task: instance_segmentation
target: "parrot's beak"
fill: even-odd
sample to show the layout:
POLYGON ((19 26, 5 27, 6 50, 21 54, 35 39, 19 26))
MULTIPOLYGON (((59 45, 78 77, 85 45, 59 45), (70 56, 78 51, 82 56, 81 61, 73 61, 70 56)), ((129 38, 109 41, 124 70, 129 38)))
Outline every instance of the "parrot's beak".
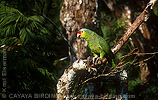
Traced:
POLYGON ((77 38, 81 38, 81 35, 79 34, 77 34, 77 38))

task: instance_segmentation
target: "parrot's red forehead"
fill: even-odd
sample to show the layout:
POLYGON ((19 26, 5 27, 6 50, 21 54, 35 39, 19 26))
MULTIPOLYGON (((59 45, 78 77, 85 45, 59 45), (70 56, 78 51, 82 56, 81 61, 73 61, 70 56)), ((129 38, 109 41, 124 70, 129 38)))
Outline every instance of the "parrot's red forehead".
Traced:
POLYGON ((80 31, 79 29, 78 34, 81 34, 81 30, 80 31))
POLYGON ((81 30, 79 30, 78 33, 79 34, 83 33, 83 31, 81 30))

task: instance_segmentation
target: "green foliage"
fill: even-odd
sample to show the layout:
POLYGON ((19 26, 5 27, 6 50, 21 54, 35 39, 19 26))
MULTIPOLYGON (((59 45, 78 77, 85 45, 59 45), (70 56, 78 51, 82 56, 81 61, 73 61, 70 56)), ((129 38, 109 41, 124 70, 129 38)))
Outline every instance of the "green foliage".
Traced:
POLYGON ((153 10, 155 15, 158 16, 158 3, 157 6, 155 6, 153 10))
POLYGON ((130 91, 134 92, 134 88, 139 85, 141 84, 141 82, 140 78, 136 78, 138 79, 129 80, 128 85, 128 87, 129 91, 130 91))
MULTIPOLYGON (((55 61, 65 54, 66 55, 65 51, 60 51, 60 49, 57 49, 61 46, 66 44, 65 43, 61 38, 56 38, 59 37, 57 33, 53 27, 52 29, 52 25, 45 21, 44 18, 39 15, 38 10, 42 11, 42 7, 40 10, 40 5, 42 5, 43 1, 43 0, 38 1, 34 0, 17 0, 8 2, 4 0, 3 0, 1 1, 0 2, 0 46, 1 46, 6 43, 7 49, 7 74, 8 72, 7 79, 7 93, 56 93, 56 88, 57 78, 59 74, 59 69, 61 72, 61 67, 57 68, 54 64, 54 60, 55 61), (26 4, 24 9, 24 7, 22 4, 26 4), (15 2, 18 1, 20 2, 15 2), (28 8, 27 10, 25 9, 28 8)), ((0 48, 0 58, 3 58, 3 48, 0 48)), ((4 61, 0 60, 0 66, 2 65, 3 67, 3 62, 4 61)), ((62 64, 58 64, 57 62, 58 66, 62 66, 62 64)), ((57 6, 56 2, 58 1, 54 1, 57 6)), ((57 21, 55 22, 59 22, 59 20, 57 21)), ((46 10, 45 13, 47 13, 46 10)))
MULTIPOLYGON (((1 34, 2 32, 1 37, 16 37, 16 39, 18 39, 20 43, 24 44, 24 46, 27 42, 33 40, 31 39, 35 39, 35 41, 39 41, 43 42, 48 41, 49 38, 46 37, 49 37, 50 33, 46 28, 42 26, 42 23, 45 21, 41 18, 42 17, 36 16, 25 17, 22 13, 15 9, 11 8, 6 8, 6 9, 2 6, 2 10, 4 9, 1 14, 0 13, 1 22, 0 20, 1 34)), ((18 44, 17 42, 15 45, 18 44)), ((4 44, 3 41, 2 43, 4 44)))
MULTIPOLYGON (((102 28, 101 26, 103 33, 103 35, 104 39, 105 39, 109 42, 110 46, 113 46, 123 34, 125 32, 126 24, 127 23, 123 23, 124 19, 122 18, 117 20, 115 19, 113 19, 112 23, 111 21, 111 25, 108 25, 102 24, 102 28)), ((105 15, 104 17, 106 17, 105 15)))
POLYGON ((39 72, 40 72, 45 76, 46 76, 51 79, 55 80, 56 78, 55 79, 56 76, 52 73, 50 73, 47 69, 39 68, 38 67, 39 72))
POLYGON ((135 12, 134 15, 135 20, 136 18, 136 17, 140 15, 142 13, 140 12, 135 12))

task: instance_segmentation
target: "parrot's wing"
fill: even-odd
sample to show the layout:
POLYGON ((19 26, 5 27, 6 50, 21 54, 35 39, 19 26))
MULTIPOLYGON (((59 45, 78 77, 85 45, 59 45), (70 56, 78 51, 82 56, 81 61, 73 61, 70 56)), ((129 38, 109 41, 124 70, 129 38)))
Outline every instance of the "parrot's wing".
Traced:
POLYGON ((100 49, 104 51, 106 53, 104 54, 109 54, 110 53, 109 50, 110 50, 109 46, 106 41, 102 38, 103 39, 100 39, 99 43, 100 49))
POLYGON ((103 56, 104 58, 105 52, 102 46, 99 44, 99 49, 100 57, 102 60, 103 56))

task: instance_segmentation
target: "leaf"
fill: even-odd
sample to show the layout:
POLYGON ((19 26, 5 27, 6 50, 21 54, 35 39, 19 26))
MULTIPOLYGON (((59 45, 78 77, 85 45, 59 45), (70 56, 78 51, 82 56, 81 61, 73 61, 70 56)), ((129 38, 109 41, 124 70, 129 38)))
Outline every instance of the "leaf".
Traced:
POLYGON ((8 26, 6 30, 6 32, 5 36, 10 36, 16 34, 15 31, 15 27, 13 26, 8 26))
POLYGON ((28 40, 28 34, 25 28, 24 28, 22 29, 21 29, 19 33, 21 41, 21 42, 25 44, 28 40))
POLYGON ((29 34, 31 38, 35 38, 35 34, 31 32, 31 30, 26 27, 26 30, 28 34, 29 34))
POLYGON ((49 72, 48 71, 47 69, 39 68, 38 67, 38 71, 42 73, 43 75, 48 77, 54 80, 55 80, 54 74, 49 72))
POLYGON ((38 16, 32 16, 28 17, 28 19, 34 22, 36 22, 43 23, 44 21, 44 19, 42 17, 38 16))
POLYGON ((158 7, 156 5, 153 10, 154 13, 157 17, 158 15, 158 7))

